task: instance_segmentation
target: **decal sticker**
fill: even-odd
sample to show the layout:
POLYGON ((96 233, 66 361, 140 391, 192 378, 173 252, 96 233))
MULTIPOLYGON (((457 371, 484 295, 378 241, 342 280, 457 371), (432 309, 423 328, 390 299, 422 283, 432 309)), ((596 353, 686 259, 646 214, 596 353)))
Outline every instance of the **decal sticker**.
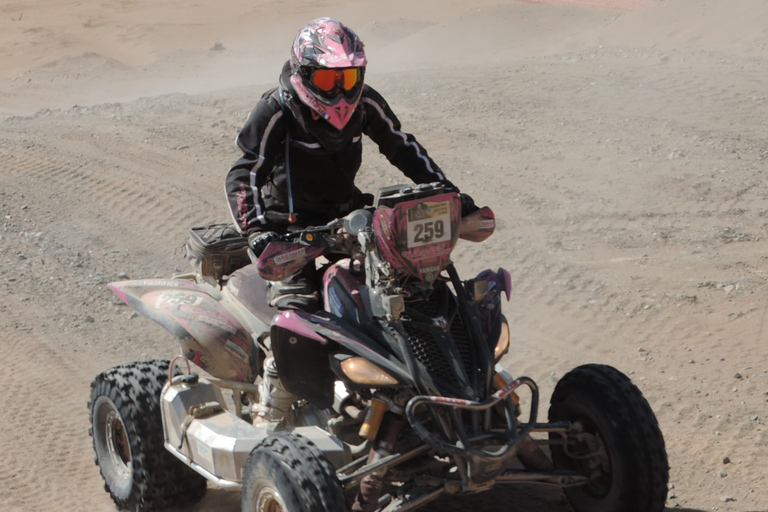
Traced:
POLYGON ((335 289, 331 287, 328 290, 329 297, 329 301, 331 305, 331 309, 336 315, 343 316, 345 309, 335 289))
POLYGON ((232 340, 227 340, 225 347, 226 350, 244 362, 248 362, 248 357, 244 350, 239 346, 235 344, 232 340))
POLYGON ((425 201, 419 203, 415 206, 407 211, 407 247, 411 249, 425 245, 451 241, 450 202, 446 201, 434 203, 425 201))
POLYGON ((199 433, 200 439, 193 437, 186 438, 194 442, 197 453, 197 460, 196 462, 207 469, 212 470, 215 468, 212 451, 210 446, 213 446, 216 440, 214 434, 205 429, 200 429, 199 433))
POLYGON ((409 260, 414 261, 418 261, 430 258, 435 258, 450 255, 452 248, 449 243, 439 246, 435 246, 423 248, 415 248, 411 250, 403 252, 402 255, 409 260))
POLYGON ((185 355, 185 357, 199 367, 206 371, 210 369, 206 356, 201 352, 197 350, 189 349, 185 355))
POLYGON ((284 254, 278 255, 273 258, 274 263, 277 265, 295 261, 304 256, 306 252, 304 248, 299 249, 284 254))
POLYGON ((235 334, 238 330, 233 326, 226 322, 218 320, 210 316, 204 315, 196 315, 196 317, 192 320, 196 320, 211 327, 219 332, 231 334, 235 334))
POLYGON ((379 218, 380 221, 379 225, 381 229, 382 235, 388 240, 392 240, 392 236, 390 230, 388 219, 384 213, 380 213, 379 218))
POLYGON ((159 308, 176 305, 189 305, 196 306, 202 303, 203 297, 197 294, 191 294, 185 291, 169 291, 158 295, 156 306, 159 308))

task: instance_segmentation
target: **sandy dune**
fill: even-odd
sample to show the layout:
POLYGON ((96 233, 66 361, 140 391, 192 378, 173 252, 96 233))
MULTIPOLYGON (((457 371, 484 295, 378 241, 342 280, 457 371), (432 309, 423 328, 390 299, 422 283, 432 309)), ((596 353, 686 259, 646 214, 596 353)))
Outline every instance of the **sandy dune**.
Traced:
MULTIPOLYGON (((169 276, 188 267, 180 248, 191 225, 228 219, 222 191, 225 171, 239 155, 232 141, 260 93, 274 82, 296 31, 314 16, 334 15, 352 26, 366 42, 370 63, 367 81, 387 97, 408 131, 414 132, 457 185, 496 211, 500 228, 485 244, 461 244, 454 256, 464 276, 501 265, 511 271, 517 289, 506 310, 515 332, 507 366, 540 382, 545 404, 558 378, 578 363, 599 362, 614 365, 632 377, 656 411, 667 445, 671 471, 668 507, 686 511, 768 511, 768 274, 768 91, 768 5, 763 0, 563 0, 550 2, 498 0, 349 1, 222 0, 218 2, 33 0, 0 4, 0 345, 2 352, 0 415, 0 510, 113 511, 92 458, 86 406, 91 378, 105 368, 131 360, 174 355, 176 342, 159 327, 133 315, 105 287, 113 279, 169 276)), ((489 510, 569 512, 559 490, 527 487, 481 498, 435 503, 429 510, 489 510)), ((358 184, 368 190, 403 180, 369 145, 358 184)), ((212 487, 207 498, 192 511, 239 511, 238 496, 212 487)))

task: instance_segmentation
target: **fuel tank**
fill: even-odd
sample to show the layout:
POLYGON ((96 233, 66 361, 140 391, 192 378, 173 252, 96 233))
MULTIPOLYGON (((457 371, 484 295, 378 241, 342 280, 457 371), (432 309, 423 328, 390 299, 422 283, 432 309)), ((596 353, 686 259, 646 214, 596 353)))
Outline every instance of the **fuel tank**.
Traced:
MULTIPOLYGON (((274 426, 255 426, 226 410, 220 391, 211 382, 194 374, 176 377, 164 387, 161 397, 161 410, 163 418, 165 447, 178 458, 209 480, 224 488, 238 488, 242 480, 242 472, 253 448, 273 431, 274 426)), ((296 427, 293 432, 307 438, 315 444, 335 467, 339 468, 351 462, 352 457, 348 447, 338 439, 327 432, 315 426, 296 427)))

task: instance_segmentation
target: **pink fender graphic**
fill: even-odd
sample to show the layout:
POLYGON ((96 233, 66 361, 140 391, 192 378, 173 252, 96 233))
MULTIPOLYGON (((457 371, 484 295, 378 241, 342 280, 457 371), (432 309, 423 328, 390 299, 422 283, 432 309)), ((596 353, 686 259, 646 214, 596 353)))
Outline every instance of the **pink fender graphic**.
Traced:
POLYGON ((221 295, 216 290, 183 280, 152 279, 115 282, 109 284, 110 288, 127 304, 140 313, 160 324, 178 338, 184 355, 216 378, 252 383, 253 373, 251 366, 251 339, 247 331, 236 318, 226 311, 219 301, 221 295))

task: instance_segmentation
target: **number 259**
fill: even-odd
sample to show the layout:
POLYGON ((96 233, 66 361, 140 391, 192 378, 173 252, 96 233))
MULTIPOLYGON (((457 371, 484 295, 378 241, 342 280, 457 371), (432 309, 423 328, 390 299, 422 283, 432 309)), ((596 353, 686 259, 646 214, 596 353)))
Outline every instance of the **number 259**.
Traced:
POLYGON ((430 221, 414 226, 415 231, 414 242, 428 243, 435 238, 440 239, 444 236, 445 232, 444 227, 444 223, 442 220, 430 221))

